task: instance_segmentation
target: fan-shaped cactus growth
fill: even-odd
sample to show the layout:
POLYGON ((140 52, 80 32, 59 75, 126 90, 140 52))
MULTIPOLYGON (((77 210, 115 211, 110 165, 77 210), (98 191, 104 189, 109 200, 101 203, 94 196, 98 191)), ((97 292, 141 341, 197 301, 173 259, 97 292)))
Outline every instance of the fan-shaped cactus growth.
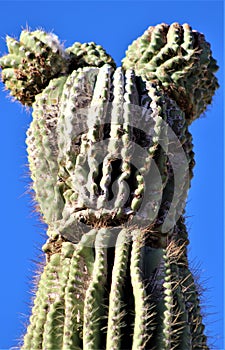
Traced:
POLYGON ((210 104, 214 92, 218 85, 214 72, 218 69, 216 62, 212 57, 209 43, 206 42, 203 34, 193 30, 188 24, 180 25, 174 22, 172 25, 162 24, 147 29, 144 34, 132 43, 129 47, 123 60, 123 66, 125 69, 132 68, 145 79, 157 82, 172 98, 176 100, 180 107, 185 111, 187 120, 192 120, 199 117, 205 110, 208 104, 210 104))
POLYGON ((68 74, 75 69, 82 67, 91 65, 96 66, 101 66, 105 63, 109 63, 115 65, 112 59, 101 46, 93 43, 86 44, 75 43, 73 47, 69 48, 65 51, 59 41, 57 36, 51 33, 47 33, 43 31, 39 30, 32 32, 27 30, 23 30, 18 41, 8 36, 6 39, 9 53, 1 58, 2 75, 2 79, 6 86, 11 91, 10 93, 23 104, 30 106, 34 101, 36 95, 40 93, 49 83, 53 78, 68 74))
POLYGON ((116 68, 113 60, 102 47, 93 43, 85 44, 76 43, 65 51, 55 35, 39 31, 23 31, 19 41, 6 37, 9 53, 0 59, 3 81, 13 96, 25 105, 33 106, 33 120, 27 132, 27 149, 33 187, 40 212, 48 226, 48 239, 43 248, 46 258, 46 264, 39 280, 29 325, 22 344, 22 350, 53 349, 115 350, 124 349, 208 349, 200 308, 199 294, 188 264, 187 253, 188 237, 183 217, 185 202, 194 164, 194 156, 189 124, 204 111, 218 85, 214 73, 218 67, 211 55, 210 47, 203 35, 191 29, 187 24, 181 25, 175 23, 170 26, 163 24, 150 28, 129 47, 122 67, 116 68))

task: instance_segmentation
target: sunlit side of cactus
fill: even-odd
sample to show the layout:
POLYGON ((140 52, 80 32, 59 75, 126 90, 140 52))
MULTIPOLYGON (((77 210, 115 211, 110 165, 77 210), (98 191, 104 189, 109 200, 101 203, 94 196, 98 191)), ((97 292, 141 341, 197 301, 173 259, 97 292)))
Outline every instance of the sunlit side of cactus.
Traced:
POLYGON ((129 47, 122 68, 116 68, 113 59, 98 45, 76 43, 65 51, 54 35, 39 31, 31 32, 23 31, 19 41, 7 37, 9 54, 0 59, 3 80, 13 96, 26 105, 33 105, 33 120, 27 132, 27 149, 33 187, 41 215, 48 226, 48 240, 43 247, 46 257, 46 264, 39 280, 31 316, 23 342, 22 350, 51 349, 117 350, 122 349, 208 349, 200 308, 199 294, 188 264, 187 253, 188 237, 183 216, 185 202, 194 164, 192 137, 187 126, 204 111, 218 85, 214 73, 217 68, 209 47, 202 34, 194 31, 186 24, 182 26, 176 23, 170 26, 163 24, 149 29, 129 47), (180 157, 177 164, 169 157, 172 149, 174 158, 180 157), (161 182, 155 181, 155 168, 160 176, 161 182), (141 163, 135 163, 141 154, 141 163), (177 145, 171 135, 176 135, 177 145))

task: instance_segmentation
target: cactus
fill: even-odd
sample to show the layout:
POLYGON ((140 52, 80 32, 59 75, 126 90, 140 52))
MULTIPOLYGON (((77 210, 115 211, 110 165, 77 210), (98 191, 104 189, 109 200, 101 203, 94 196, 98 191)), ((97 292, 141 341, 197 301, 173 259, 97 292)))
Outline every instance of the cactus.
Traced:
POLYGON ((184 208, 190 181, 193 175, 194 157, 193 147, 189 124, 201 114, 210 102, 218 84, 214 73, 217 69, 216 62, 211 55, 210 47, 203 35, 191 29, 187 24, 181 25, 175 23, 170 26, 163 24, 150 28, 129 47, 122 67, 116 68, 114 61, 101 46, 91 43, 76 43, 65 51, 56 36, 42 31, 22 31, 19 41, 6 37, 9 53, 0 59, 3 81, 14 97, 24 104, 33 107, 33 119, 27 133, 27 150, 32 182, 39 210, 48 227, 48 238, 43 247, 46 259, 46 264, 40 277, 30 319, 21 349, 25 350, 50 349, 73 350, 118 349, 209 349, 200 309, 199 293, 189 267, 187 254, 188 238, 184 216, 184 208))

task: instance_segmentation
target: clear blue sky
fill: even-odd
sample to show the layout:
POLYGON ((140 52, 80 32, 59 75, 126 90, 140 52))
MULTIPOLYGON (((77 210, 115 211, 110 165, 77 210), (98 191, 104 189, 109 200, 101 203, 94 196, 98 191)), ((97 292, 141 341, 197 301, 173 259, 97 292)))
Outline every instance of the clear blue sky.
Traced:
MULTIPOLYGON (((5 38, 6 34, 18 37, 22 28, 28 24, 32 30, 42 27, 47 31, 53 30, 68 47, 75 41, 85 42, 92 41, 102 45, 113 57, 119 66, 128 45, 149 26, 164 22, 169 24, 176 21, 182 24, 188 22, 193 28, 204 33, 212 48, 213 54, 221 68, 217 75, 222 86, 223 66, 223 2, 217 1, 94 1, 48 1, 0 1, 1 9, 0 32, 0 55, 6 53, 5 38)), ((1 126, 0 150, 1 168, 0 174, 2 187, 1 214, 1 239, 0 272, 2 283, 0 290, 0 350, 15 346, 23 328, 23 324, 29 311, 31 284, 32 277, 36 267, 32 260, 38 260, 45 229, 33 212, 32 201, 26 191, 30 182, 26 162, 25 133, 31 120, 31 114, 17 103, 10 103, 1 83, 0 100, 1 126)), ((189 256, 193 266, 198 266, 198 274, 203 285, 207 290, 203 296, 205 319, 210 342, 216 349, 224 350, 223 333, 223 247, 223 101, 223 92, 221 86, 203 118, 196 120, 191 128, 194 138, 196 158, 195 176, 189 194, 187 210, 189 234, 191 242, 189 256)))

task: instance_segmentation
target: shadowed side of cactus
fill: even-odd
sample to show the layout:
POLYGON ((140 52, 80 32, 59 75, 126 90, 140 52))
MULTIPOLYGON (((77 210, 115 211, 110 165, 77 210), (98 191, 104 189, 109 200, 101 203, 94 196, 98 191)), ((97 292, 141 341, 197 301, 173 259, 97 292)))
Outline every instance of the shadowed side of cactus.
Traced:
MULTIPOLYGON (((33 120, 27 132, 27 149, 33 187, 43 220, 48 224, 48 240, 43 247, 46 257, 46 264, 40 277, 29 322, 22 346, 22 350, 53 349, 117 350, 128 349, 136 350, 151 349, 208 349, 200 308, 199 294, 188 264, 187 253, 188 237, 183 216, 185 203, 194 165, 192 138, 188 128, 189 123, 203 111, 218 83, 212 74, 216 67, 207 43, 202 43, 200 34, 193 34, 188 26, 175 24, 170 27, 163 24, 149 30, 143 40, 137 39, 137 50, 129 49, 123 68, 115 68, 113 61, 102 48, 93 44, 75 44, 63 53, 63 67, 53 69, 44 84, 34 89, 26 85, 28 100, 19 98, 25 104, 33 104, 33 120), (188 81, 195 77, 197 60, 201 78, 209 74, 212 84, 209 98, 204 95, 205 85, 201 82, 191 91, 188 81), (180 74, 182 66, 182 85, 174 77, 175 73, 180 74), (203 91, 203 101, 197 99, 197 90, 203 91), (171 79, 175 94, 168 87, 167 80, 171 79), (139 49, 143 59, 139 68, 139 49), (147 70, 149 59, 153 68, 147 70), (161 79, 162 74, 168 75, 166 80, 161 79), (180 53, 183 58, 174 60, 180 53), (181 100, 176 94, 181 91, 181 100), (179 103, 185 100, 189 103, 179 103)), ((3 70, 2 74, 9 89, 15 89, 4 76, 8 68, 3 61, 11 57, 11 53, 0 60, 3 70)), ((18 98, 25 87, 20 85, 12 93, 18 98)), ((48 52, 55 51, 55 44, 50 39, 48 52)), ((27 62, 20 61, 28 75, 27 62)), ((34 36, 43 41, 40 32, 34 36)))

